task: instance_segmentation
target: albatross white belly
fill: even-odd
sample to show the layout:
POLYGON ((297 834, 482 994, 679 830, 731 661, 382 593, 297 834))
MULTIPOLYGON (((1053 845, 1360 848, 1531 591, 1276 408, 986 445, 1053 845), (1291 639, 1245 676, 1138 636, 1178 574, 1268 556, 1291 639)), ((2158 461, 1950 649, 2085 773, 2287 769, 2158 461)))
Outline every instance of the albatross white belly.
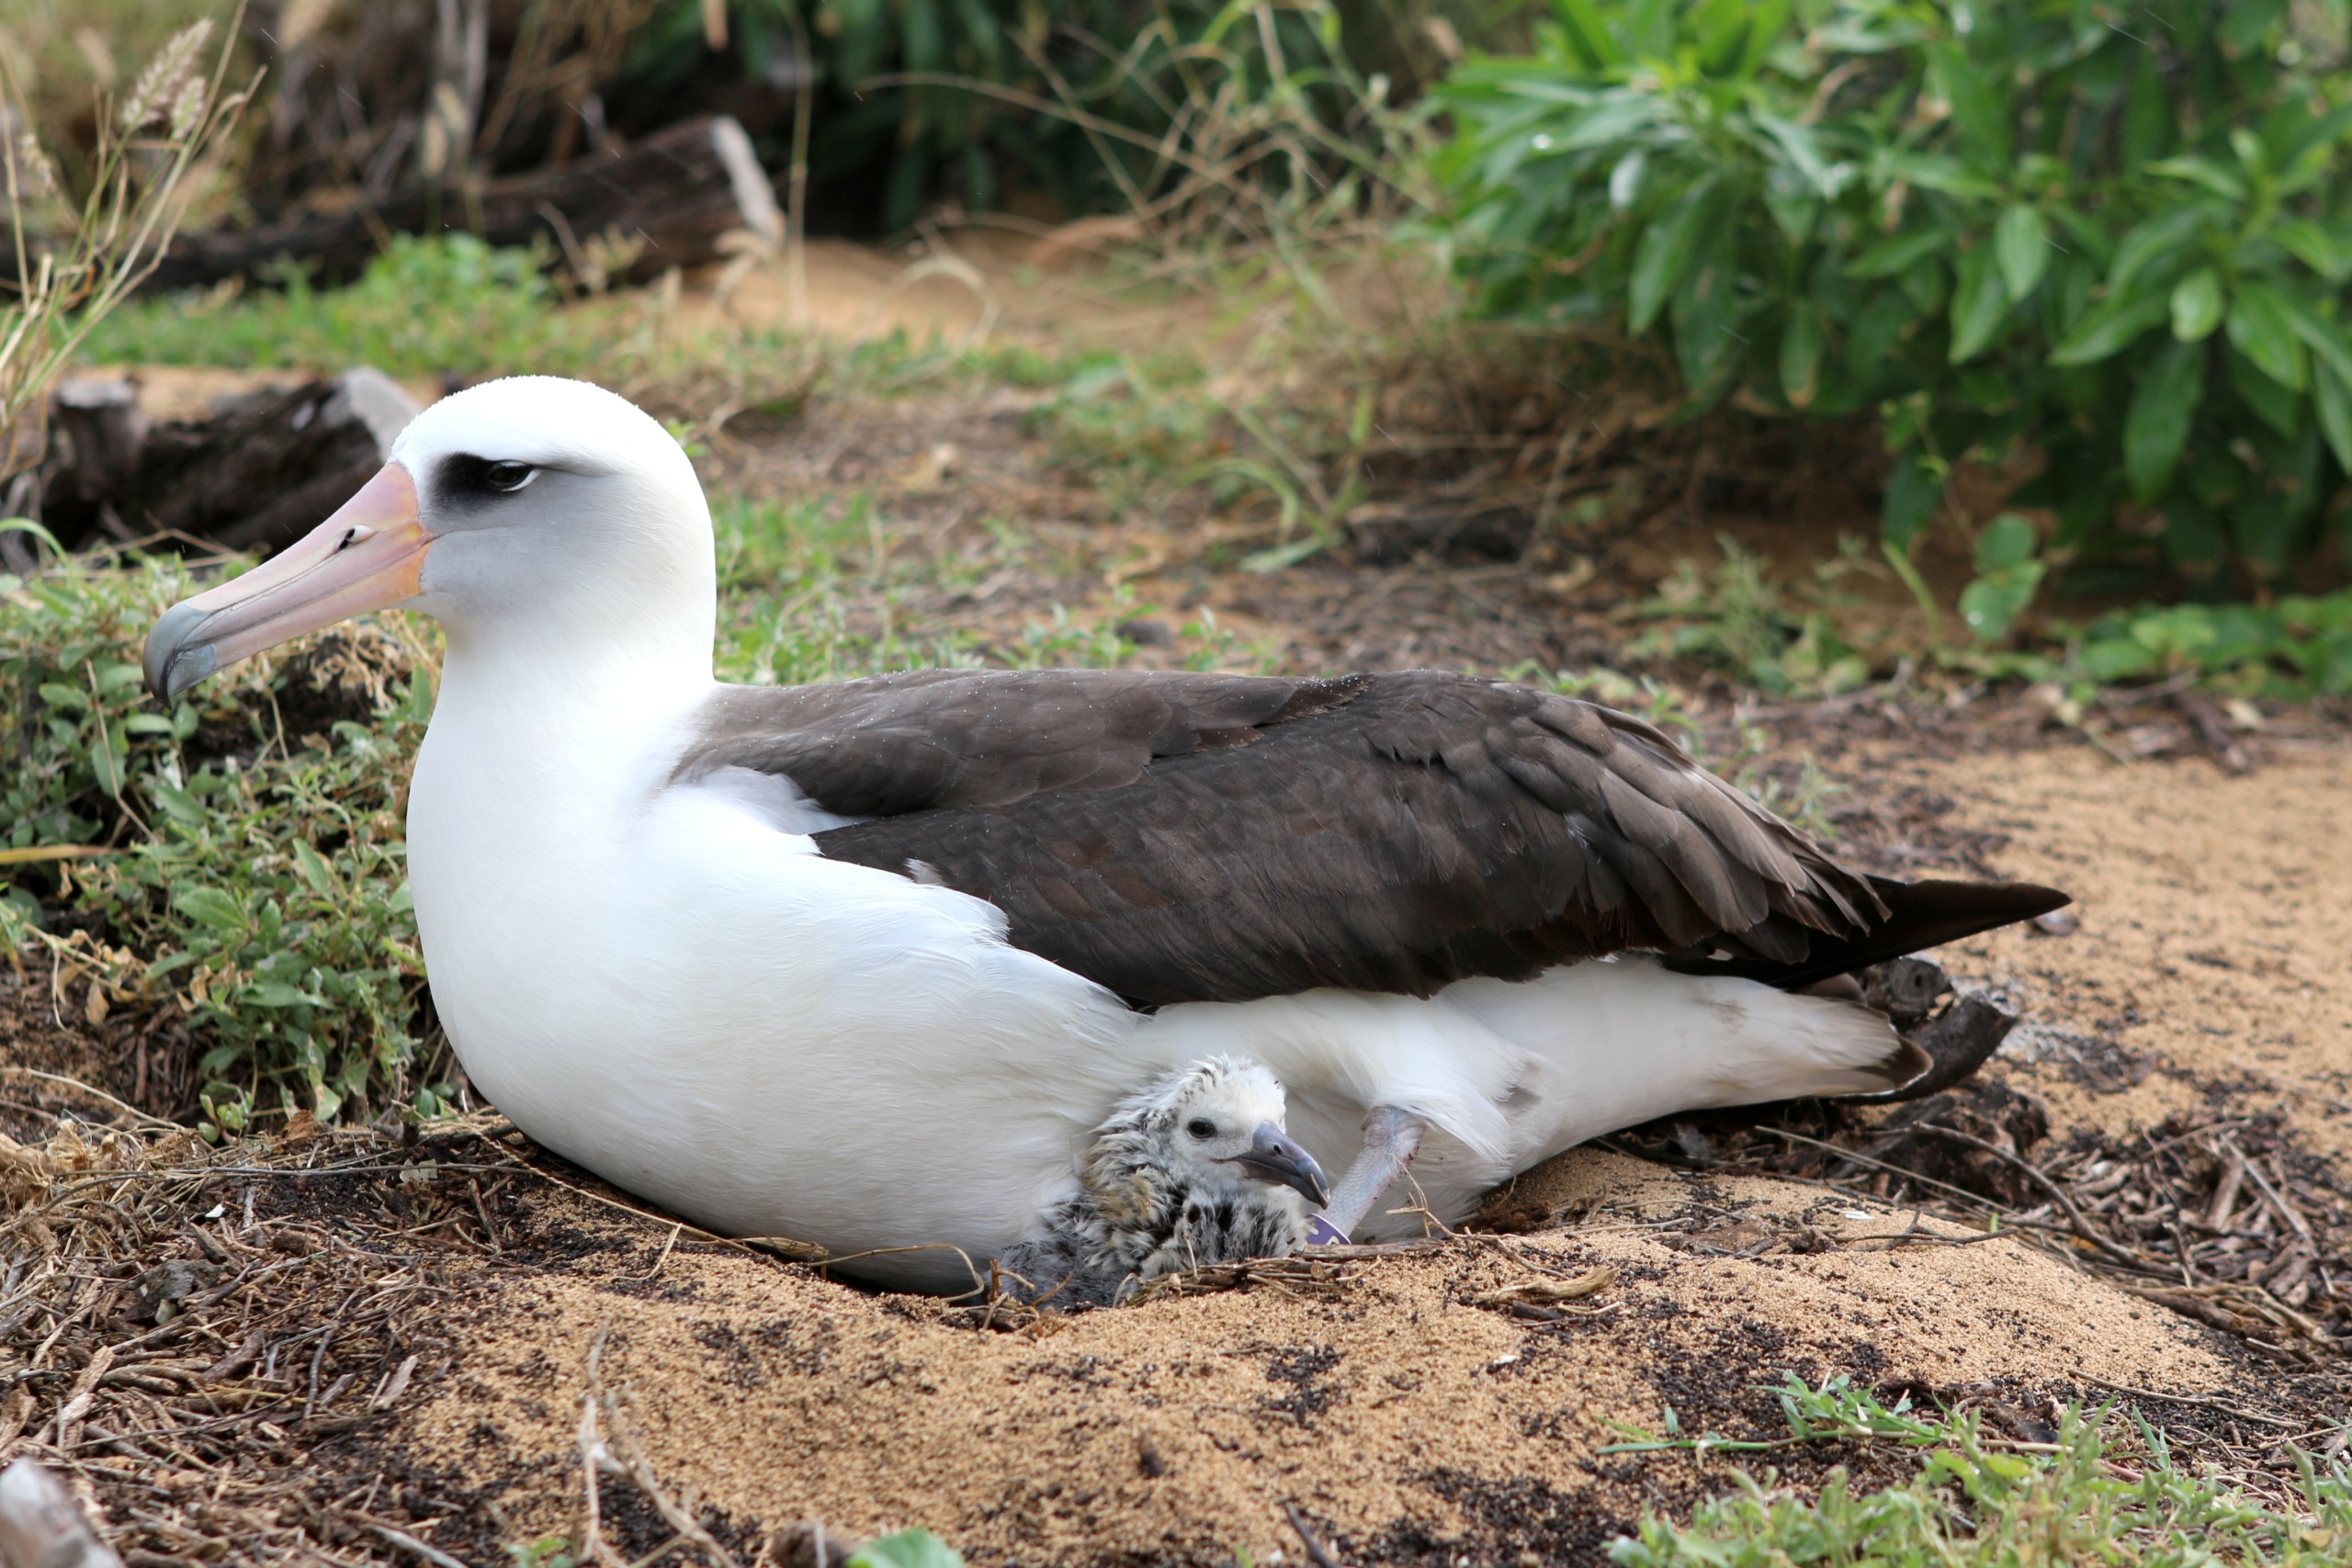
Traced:
POLYGON ((576 725, 537 727, 535 745, 503 724, 469 724, 463 671, 455 668, 414 774, 408 833, 412 886, 437 1010, 473 1083, 531 1136, 612 1181, 721 1233, 798 1236, 839 1255, 897 1247, 932 1248, 869 1259, 860 1273, 909 1287, 966 1289, 972 1279, 957 1247, 979 1265, 1017 1237, 1068 1177, 1073 1150, 1136 1070, 1125 1043, 1139 1019, 1098 987, 1001 942, 1002 916, 977 898, 816 855, 808 839, 728 787, 665 787, 667 725, 649 721, 633 739, 595 723, 593 755, 562 745, 576 725))

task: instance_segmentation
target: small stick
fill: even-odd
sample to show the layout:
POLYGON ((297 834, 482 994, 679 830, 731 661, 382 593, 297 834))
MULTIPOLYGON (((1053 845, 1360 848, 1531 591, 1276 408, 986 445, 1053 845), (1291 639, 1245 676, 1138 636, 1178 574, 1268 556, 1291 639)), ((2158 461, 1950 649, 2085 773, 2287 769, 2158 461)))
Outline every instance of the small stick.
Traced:
POLYGON ((2145 1267, 2144 1259, 2111 1242, 2093 1229, 2064 1189, 2035 1166, 1989 1142, 1965 1133, 1936 1123, 1922 1122, 1914 1124, 1916 1129, 1962 1143, 2011 1164, 2049 1194, 2066 1214, 2075 1234, 2110 1258, 2137 1267, 2145 1267))
POLYGON ((2246 1170, 2246 1160, 2233 1145, 2224 1142, 2226 1162, 2203 1221, 2204 1228, 2216 1233, 2225 1231, 2231 1212, 2236 1202, 2246 1170))
POLYGON ((1285 1499, 1283 1506, 1289 1522, 1301 1540, 1310 1560, 1318 1568, 1343 1568, 1339 1561, 1323 1542, 1314 1534, 1295 1503, 1285 1499))

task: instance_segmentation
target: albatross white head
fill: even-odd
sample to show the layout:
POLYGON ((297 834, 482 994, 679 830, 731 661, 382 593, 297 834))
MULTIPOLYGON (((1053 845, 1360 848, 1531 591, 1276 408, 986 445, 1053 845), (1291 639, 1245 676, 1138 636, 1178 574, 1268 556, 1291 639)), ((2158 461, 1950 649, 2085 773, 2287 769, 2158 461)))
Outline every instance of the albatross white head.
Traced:
POLYGON ((324 524, 254 570, 176 605, 159 620, 146 643, 145 673, 152 691, 167 701, 222 666, 367 610, 404 606, 435 615, 447 631, 453 673, 478 649, 498 660, 507 682, 535 664, 566 682, 708 682, 717 581, 708 513, 690 460, 660 423, 620 397, 582 381, 529 376, 484 383, 430 406, 397 438, 386 466, 324 524))

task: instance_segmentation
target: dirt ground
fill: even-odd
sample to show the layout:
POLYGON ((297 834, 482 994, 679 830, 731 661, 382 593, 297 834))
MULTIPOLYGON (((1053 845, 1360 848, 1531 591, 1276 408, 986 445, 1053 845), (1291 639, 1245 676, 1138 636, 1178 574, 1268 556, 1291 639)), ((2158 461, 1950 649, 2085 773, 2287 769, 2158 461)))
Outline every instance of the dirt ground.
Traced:
MULTIPOLYGON (((2075 930, 1994 933, 1940 954, 1964 986, 1993 988, 2026 1019, 1975 1084, 1908 1111, 1780 1107, 1645 1128, 1540 1167, 1497 1201, 1488 1229, 1408 1252, 1262 1268, 1118 1310, 1046 1319, 858 1291, 790 1254, 713 1239, 647 1212, 481 1114, 412 1136, 310 1128, 211 1152, 149 1118, 164 1038, 123 1017, 92 1027, 58 1004, 39 969, 0 979, 0 1124, 27 1147, 1 1145, 0 1461, 30 1453, 71 1472, 136 1568, 238 1562, 492 1563, 548 1535, 629 1562, 682 1533, 713 1563, 792 1561, 775 1532, 808 1518, 853 1540, 919 1524, 985 1563, 1397 1562, 1452 1567, 1600 1562, 1611 1537, 1726 1485, 1727 1458, 1610 1449, 1637 1431, 1778 1438, 1787 1427, 1769 1387, 1792 1373, 1979 1411, 1999 1442, 2047 1443, 2057 1401, 2121 1399, 2199 1458, 2272 1485, 2290 1443, 2335 1444, 2352 1377, 2352 726, 2315 709, 2235 716, 2251 771, 2230 773, 2171 691, 2123 694, 2067 729, 2016 693, 1930 701, 1894 684, 1828 704, 1780 705, 1701 681, 1685 696, 1721 755, 1739 717, 1768 737, 1765 776, 1795 787, 1803 757, 1818 761, 1839 851, 1879 871, 2030 877, 2075 893, 2075 930)), ((1584 666, 1623 648, 1623 608, 1682 556, 1709 557, 1721 515, 1684 507, 1545 566, 1329 557, 1272 578, 1232 570, 1212 517, 1114 517, 1023 435, 1018 399, 945 406, 813 409, 788 428, 735 427, 710 476, 760 495, 864 485, 883 497, 877 552, 981 549, 990 515, 1020 517, 1034 547, 967 587, 916 585, 888 607, 910 637, 952 626, 1009 641, 1055 603, 1179 623, 1205 608, 1278 668, 1584 666)), ((811 310, 838 331, 1094 332, 1108 343, 1220 324, 1094 302, 1010 248, 963 273, 823 248, 810 265, 811 310)), ((1869 1482, 1906 1476, 1912 1461, 1883 1446, 1828 1442, 1767 1456, 1801 1488, 1843 1464, 1869 1482)), ((1782 534, 1795 556, 1834 548, 1836 516, 1782 534)), ((756 278, 732 309, 780 310, 776 279, 756 278)), ((1144 663, 1186 650, 1144 636, 1144 663)))
MULTIPOLYGON (((2352 1261, 2343 1170, 2352 1076, 2352 867, 2337 827, 2352 796, 2352 748, 2321 735, 2256 741, 2256 772, 2231 777, 2201 757, 2120 763, 2085 746, 1961 750, 1885 739, 1835 715, 1812 733, 1843 782, 1849 851, 1878 863, 1960 864, 2058 882, 2079 896, 2073 935, 1999 933, 1946 950, 1956 974, 2003 988, 2030 1020, 1984 1076, 2046 1102, 2052 1134, 2035 1156, 2087 1194, 2097 1170, 2050 1150, 2115 1150, 2157 1128, 2185 1145, 2267 1137, 2272 1179, 2317 1234, 2302 1335, 2211 1305, 2254 1287, 2209 1283, 2201 1317, 2177 1280, 2133 1280, 2011 1204, 2028 1226, 1986 1240, 1964 1201, 1858 1168, 1812 1181, 1578 1150, 1527 1176, 1512 1191, 1513 1232, 1307 1268, 1092 1314, 980 1326, 976 1310, 864 1292, 621 1207, 617 1197, 482 1117, 408 1149, 370 1134, 321 1135, 183 1164, 74 1299, 81 1309, 18 1365, 5 1450, 72 1459, 139 1562, 417 1555, 385 1531, 477 1566, 549 1533, 582 1539, 582 1408, 616 1470, 600 1482, 598 1530, 630 1559, 693 1519, 740 1562, 761 1557, 776 1529, 809 1517, 852 1538, 921 1524, 985 1562, 1280 1562, 1304 1551, 1287 1507, 1344 1562, 1597 1562, 1611 1536, 1724 1484, 1725 1459, 1603 1451, 1635 1428, 1771 1438, 1785 1430, 1766 1384, 1833 1376, 1981 1409, 1996 1435, 2046 1441, 2052 1400, 2125 1398, 2210 1458, 2258 1469, 2290 1439, 2325 1443, 2347 1388, 2339 1281, 2352 1261), (141 1283, 170 1256, 254 1286, 151 1326, 141 1283), (1551 1309, 1511 1306, 1511 1288, 1574 1280, 1598 1288, 1551 1309)), ((1838 1462, 1891 1480, 1905 1461, 1883 1450, 1836 1443, 1771 1456, 1801 1485, 1838 1462)), ((6 1092, 18 1113, 89 1100, 19 1072, 6 1092)))

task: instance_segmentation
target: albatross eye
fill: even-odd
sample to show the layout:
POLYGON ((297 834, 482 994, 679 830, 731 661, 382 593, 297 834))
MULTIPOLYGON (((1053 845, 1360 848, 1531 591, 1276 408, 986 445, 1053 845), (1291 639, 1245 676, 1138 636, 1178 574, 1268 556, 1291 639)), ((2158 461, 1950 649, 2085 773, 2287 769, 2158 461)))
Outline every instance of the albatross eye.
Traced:
POLYGON ((492 462, 482 470, 482 481, 489 490, 503 493, 510 493, 521 490, 536 478, 537 470, 530 465, 518 462, 492 462))
POLYGON ((1188 1123, 1186 1130, 1194 1139, 1206 1140, 1215 1136, 1216 1130, 1216 1124, 1210 1120, 1205 1118, 1195 1118, 1188 1123))

